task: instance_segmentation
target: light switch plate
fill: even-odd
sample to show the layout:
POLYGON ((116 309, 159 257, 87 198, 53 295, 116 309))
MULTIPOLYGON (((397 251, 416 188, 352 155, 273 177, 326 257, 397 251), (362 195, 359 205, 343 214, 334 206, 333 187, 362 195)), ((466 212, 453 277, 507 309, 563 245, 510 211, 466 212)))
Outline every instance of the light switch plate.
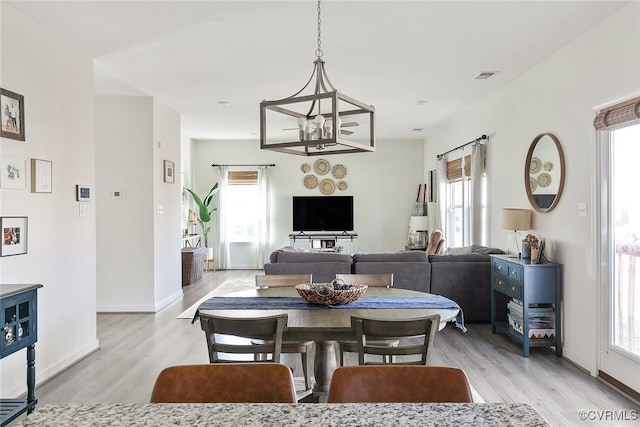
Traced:
POLYGON ((587 203, 578 203, 578 216, 583 217, 587 217, 587 203))

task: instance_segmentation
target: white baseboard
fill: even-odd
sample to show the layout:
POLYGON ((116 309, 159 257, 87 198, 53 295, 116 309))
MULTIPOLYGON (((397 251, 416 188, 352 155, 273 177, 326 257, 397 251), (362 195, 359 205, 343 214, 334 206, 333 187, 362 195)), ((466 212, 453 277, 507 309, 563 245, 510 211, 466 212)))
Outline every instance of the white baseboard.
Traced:
POLYGON ((98 305, 96 309, 98 313, 156 313, 170 304, 183 296, 183 291, 180 290, 162 301, 154 305, 98 305))
POLYGON ((183 293, 182 289, 179 290, 179 291, 170 296, 166 298, 155 306, 156 310, 156 312, 159 311, 167 306, 176 300, 182 297, 183 293))
MULTIPOLYGON (((38 363, 37 344, 36 347, 36 389, 37 391, 37 386, 45 382, 79 361, 88 356, 100 348, 99 341, 96 340, 61 359, 52 365, 49 366, 42 369, 38 369, 38 363)), ((3 395, 8 396, 16 396, 17 399, 21 396, 26 396, 26 384, 21 384, 9 390, 3 390, 3 395)))

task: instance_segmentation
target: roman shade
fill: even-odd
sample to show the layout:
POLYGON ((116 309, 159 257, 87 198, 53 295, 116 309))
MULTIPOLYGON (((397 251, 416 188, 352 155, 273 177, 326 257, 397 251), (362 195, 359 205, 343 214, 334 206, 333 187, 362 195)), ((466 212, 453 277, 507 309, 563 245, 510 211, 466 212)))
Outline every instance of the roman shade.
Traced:
MULTIPOLYGON (((459 158, 454 160, 447 162, 447 166, 446 170, 447 176, 447 180, 450 182, 457 181, 462 179, 462 162, 463 158, 459 158)), ((469 177, 471 173, 471 155, 464 156, 464 176, 469 177)))
POLYGON ((636 97, 636 98, 605 108, 599 111, 594 121, 594 128, 597 130, 608 130, 623 125, 628 125, 636 123, 640 123, 640 97, 636 97))
POLYGON ((229 171, 228 176, 228 181, 229 185, 257 185, 258 181, 258 171, 229 171))

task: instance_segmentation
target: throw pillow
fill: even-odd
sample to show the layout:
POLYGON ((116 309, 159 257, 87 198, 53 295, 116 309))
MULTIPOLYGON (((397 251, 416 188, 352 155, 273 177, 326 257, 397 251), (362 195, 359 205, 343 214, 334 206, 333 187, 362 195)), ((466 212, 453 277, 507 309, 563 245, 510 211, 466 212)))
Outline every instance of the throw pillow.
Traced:
POLYGON ((446 253, 446 255, 462 255, 471 254, 472 252, 472 247, 470 246, 467 246, 463 247, 453 247, 447 248, 446 253))

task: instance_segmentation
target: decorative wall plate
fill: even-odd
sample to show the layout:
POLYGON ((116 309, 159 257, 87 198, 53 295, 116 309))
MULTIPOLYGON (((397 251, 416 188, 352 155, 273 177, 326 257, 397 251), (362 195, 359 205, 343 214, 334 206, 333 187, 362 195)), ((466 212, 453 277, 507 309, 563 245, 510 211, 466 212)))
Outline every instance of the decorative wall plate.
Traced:
POLYGON ((536 179, 532 177, 530 177, 530 186, 531 192, 535 192, 535 191, 537 188, 538 184, 536 179))
POLYGON ((343 180, 339 181, 338 180, 337 186, 338 190, 343 191, 347 189, 347 182, 343 180))
POLYGON ((551 171, 553 168, 553 163, 549 161, 544 163, 544 166, 543 166, 546 171, 551 171))
POLYGON ((314 164, 314 171, 319 175, 323 175, 327 174, 330 168, 329 162, 323 159, 318 159, 314 164))
POLYGON ((549 186, 552 180, 551 176, 547 173, 544 173, 540 174, 537 181, 538 183, 541 187, 545 187, 549 186))
POLYGON ((341 164, 336 164, 332 169, 332 173, 333 177, 337 179, 341 179, 345 177, 347 173, 347 170, 345 166, 341 164))
POLYGON ((301 171, 304 173, 308 173, 311 169, 311 167, 309 163, 305 163, 301 165, 301 171))
POLYGON ((326 178, 320 181, 320 192, 326 195, 332 194, 335 190, 335 183, 332 179, 328 178, 326 178))
POLYGON ((530 169, 530 173, 533 174, 540 172, 540 171, 542 167, 542 163, 540 159, 536 157, 531 158, 530 169))
POLYGON ((303 180, 304 186, 309 189, 313 189, 317 187, 318 183, 318 178, 314 175, 306 175, 303 180))

